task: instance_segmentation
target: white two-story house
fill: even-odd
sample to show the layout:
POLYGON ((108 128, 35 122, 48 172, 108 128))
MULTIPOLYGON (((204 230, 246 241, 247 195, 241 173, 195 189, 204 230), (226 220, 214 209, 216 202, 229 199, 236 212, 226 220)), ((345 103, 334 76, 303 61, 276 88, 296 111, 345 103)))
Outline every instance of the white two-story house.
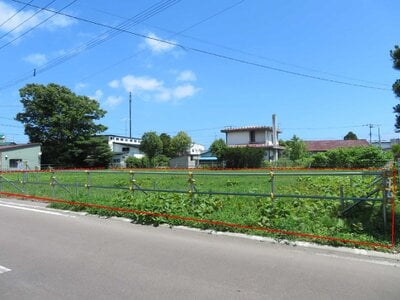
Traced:
POLYGON ((128 157, 132 156, 133 157, 141 158, 145 155, 139 149, 140 144, 141 142, 141 138, 132 138, 124 136, 110 135, 103 135, 107 140, 111 150, 113 152, 113 156, 111 165, 114 167, 126 167, 125 161, 128 157))
POLYGON ((278 160, 280 153, 283 151, 284 147, 280 146, 279 143, 278 134, 282 132, 276 127, 276 118, 274 114, 272 118, 273 126, 249 126, 233 128, 232 127, 224 129, 220 131, 226 134, 226 143, 228 147, 254 147, 261 148, 265 149, 265 159, 269 161, 274 161, 278 160))

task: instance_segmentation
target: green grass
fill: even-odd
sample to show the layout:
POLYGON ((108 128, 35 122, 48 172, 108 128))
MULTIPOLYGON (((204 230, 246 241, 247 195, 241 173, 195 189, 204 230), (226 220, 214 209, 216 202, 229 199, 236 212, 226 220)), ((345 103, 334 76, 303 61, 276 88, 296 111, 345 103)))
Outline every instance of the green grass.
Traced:
MULTIPOLYGON (((265 194, 265 196, 212 195, 208 194, 191 196, 189 192, 191 188, 189 171, 158 171, 157 174, 136 170, 116 172, 111 171, 71 172, 5 173, 0 181, 1 191, 62 199, 85 203, 192 218, 296 232, 389 245, 391 241, 390 223, 392 216, 388 213, 388 230, 384 230, 380 202, 366 202, 354 209, 346 217, 339 217, 341 206, 340 201, 293 198, 271 198, 271 182, 272 178, 268 170, 244 171, 192 171, 197 191, 210 193, 219 192, 265 194), (151 191, 156 189, 176 191, 171 193, 151 191), (145 195, 138 187, 148 190, 145 195), (135 190, 131 189, 134 182, 135 190)), ((361 197, 377 186, 372 183, 376 176, 280 176, 278 171, 274 177, 274 194, 327 196, 339 196, 341 188, 345 196, 361 197)), ((139 223, 157 225, 161 223, 192 226, 207 229, 225 230, 290 239, 310 239, 276 233, 182 220, 156 216, 137 214, 59 203, 52 203, 52 207, 65 209, 84 210, 90 213, 110 216, 114 215, 128 217, 139 223)), ((317 240, 318 242, 338 245, 342 242, 317 240)), ((345 205, 351 205, 353 201, 346 201, 345 205)))

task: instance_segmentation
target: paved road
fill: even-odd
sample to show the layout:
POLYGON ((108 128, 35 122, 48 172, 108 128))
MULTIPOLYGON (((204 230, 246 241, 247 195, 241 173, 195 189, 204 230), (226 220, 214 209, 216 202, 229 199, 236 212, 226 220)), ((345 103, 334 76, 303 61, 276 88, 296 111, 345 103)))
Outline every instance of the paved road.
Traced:
POLYGON ((44 209, 42 204, 31 202, 1 199, 0 204, 0 299, 400 299, 400 266, 399 261, 371 259, 365 256, 353 255, 329 251, 260 242, 234 237, 207 234, 180 229, 135 225, 119 220, 103 219, 93 216, 83 216, 65 212, 44 209))

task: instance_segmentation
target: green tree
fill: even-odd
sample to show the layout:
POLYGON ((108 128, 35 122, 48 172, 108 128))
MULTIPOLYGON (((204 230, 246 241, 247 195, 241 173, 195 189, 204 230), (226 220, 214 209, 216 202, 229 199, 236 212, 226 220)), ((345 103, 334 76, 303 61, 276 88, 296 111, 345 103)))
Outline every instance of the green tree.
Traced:
POLYGON ((226 164, 226 168, 257 168, 261 167, 263 162, 264 156, 264 149, 260 148, 244 147, 230 147, 225 149, 224 153, 224 157, 226 164))
POLYGON ((162 153, 163 148, 163 144, 161 138, 156 134, 158 133, 151 131, 153 132, 147 132, 143 134, 141 143, 139 147, 139 150, 145 153, 149 160, 151 166, 153 166, 153 158, 158 155, 162 153))
POLYGON ((351 131, 350 131, 344 136, 344 140, 358 140, 358 138, 356 134, 351 131))
MULTIPOLYGON (((101 119, 107 112, 101 109, 98 102, 86 96, 77 95, 66 87, 51 83, 46 86, 39 84, 28 84, 19 91, 23 108, 23 112, 16 114, 16 119, 25 125, 25 134, 29 136, 30 143, 42 143, 42 164, 49 164, 59 166, 83 166, 94 163, 93 156, 105 151, 104 144, 92 138, 93 136, 105 131, 106 127, 100 124, 96 124, 95 121, 101 119), (100 147, 102 149, 92 149, 94 148, 100 147)), ((103 157, 105 165, 109 163, 108 158, 110 153, 106 153, 103 157)))
POLYGON ((223 162, 226 150, 228 148, 224 140, 222 139, 217 139, 211 144, 210 149, 211 153, 218 158, 218 162, 222 163, 223 162))
POLYGON ((171 153, 172 157, 175 157, 183 155, 187 152, 190 147, 192 143, 192 141, 190 137, 185 132, 181 131, 178 134, 171 139, 170 148, 171 146, 171 153))
POLYGON ((171 157, 171 136, 165 133, 161 133, 160 136, 161 142, 162 140, 163 147, 162 154, 168 157, 171 157))
POLYGON ((100 136, 93 136, 86 140, 81 140, 77 142, 77 148, 73 151, 71 151, 71 156, 76 158, 73 160, 76 161, 79 166, 86 167, 108 167, 109 164, 113 156, 113 154, 109 146, 107 141, 104 137, 100 136))
POLYGON ((303 158, 307 156, 307 152, 306 145, 303 140, 301 140, 298 136, 294 135, 291 140, 287 141, 286 142, 284 155, 290 159, 290 160, 295 161, 303 158))
MULTIPOLYGON (((400 48, 397 44, 391 52, 390 50, 390 54, 393 61, 393 68, 399 70, 400 70, 400 48)), ((395 124, 396 132, 400 132, 400 104, 397 104, 397 105, 393 107, 394 112, 396 115, 396 122, 395 124)), ((398 78, 392 86, 393 91, 398 98, 400 98, 400 78, 399 80, 398 78)))
POLYGON ((392 145, 391 149, 393 156, 395 159, 399 159, 400 157, 400 144, 396 144, 392 145))
POLYGON ((326 167, 331 168, 360 168, 381 167, 385 165, 391 158, 391 154, 377 147, 371 146, 357 146, 359 147, 341 148, 333 149, 328 151, 324 153, 319 153, 313 156, 311 167, 322 168, 326 167))

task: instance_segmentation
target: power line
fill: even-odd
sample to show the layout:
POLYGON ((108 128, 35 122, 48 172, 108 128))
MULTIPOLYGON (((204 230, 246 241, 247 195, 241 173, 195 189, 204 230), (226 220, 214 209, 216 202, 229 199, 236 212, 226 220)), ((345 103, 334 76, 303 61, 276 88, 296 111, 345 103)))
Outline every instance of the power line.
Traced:
MULTIPOLYGON (((182 37, 191 39, 202 43, 208 45, 214 46, 223 49, 242 54, 248 56, 253 57, 264 60, 273 62, 281 65, 286 66, 292 67, 304 70, 327 75, 339 78, 367 83, 376 85, 387 86, 387 84, 351 77, 333 73, 320 70, 313 68, 303 66, 296 64, 286 62, 273 58, 268 57, 250 52, 213 42, 207 41, 190 35, 180 34, 182 37)), ((168 33, 174 33, 174 31, 157 26, 144 23, 146 25, 168 33)))
MULTIPOLYGON (((212 18, 225 12, 237 6, 246 0, 241 0, 206 18, 182 30, 177 32, 160 27, 144 23, 147 26, 152 27, 170 34, 167 38, 168 39, 172 38, 176 36, 180 36, 198 41, 202 43, 218 47, 227 50, 235 52, 249 56, 269 61, 282 65, 293 67, 304 70, 323 74, 339 78, 367 83, 376 85, 387 86, 387 84, 342 75, 324 71, 318 70, 314 68, 306 67, 291 63, 284 62, 276 59, 267 57, 257 54, 212 42, 202 39, 188 35, 184 35, 183 33, 207 21, 212 18)), ((111 65, 89 75, 83 78, 82 80, 85 80, 110 69, 134 57, 145 50, 141 50, 132 55, 126 57, 111 65)), ((115 17, 126 20, 126 18, 118 15, 110 13, 106 11, 87 6, 89 8, 107 15, 115 17)))
POLYGON ((74 4, 74 3, 78 1, 79 0, 74 0, 59 10, 43 20, 20 35, 16 37, 7 43, 0 46, 0 50, 11 44, 15 41, 21 38, 30 32, 46 22, 60 12, 74 4))
MULTIPOLYGON (((28 18, 26 19, 22 22, 1 36, 0 35, 0 40, 17 29, 24 24, 30 20, 35 16, 41 12, 43 11, 47 11, 48 10, 47 7, 48 7, 56 1, 57 0, 52 0, 44 7, 35 7, 39 9, 38 11, 37 11, 28 18)), ((31 2, 27 3, 20 3, 25 5, 25 7, 28 6, 32 6, 31 2)))
POLYGON ((27 4, 26 4, 18 10, 12 15, 1 23, 0 26, 1 27, 5 24, 11 20, 18 14, 28 6, 28 4, 29 4, 33 2, 35 0, 32 0, 27 4))
MULTIPOLYGON (((263 64, 242 59, 198 48, 183 45, 175 42, 169 41, 154 37, 152 37, 125 29, 105 24, 95 21, 83 18, 60 12, 58 14, 73 18, 80 21, 99 26, 110 29, 116 30, 130 34, 139 37, 151 40, 169 45, 180 48, 184 50, 188 50, 202 54, 238 63, 257 67, 286 74, 292 75, 300 77, 322 81, 342 85, 362 88, 380 90, 391 91, 391 89, 378 87, 364 84, 360 84, 337 80, 327 78, 318 76, 309 75, 309 74, 292 71, 263 64)), ((23 4, 27 3, 17 0, 12 0, 12 1, 23 4)), ((38 8, 38 6, 31 4, 28 5, 30 6, 38 8)), ((55 12, 54 10, 44 9, 48 11, 55 12)))
MULTIPOLYGON (((137 14, 133 17, 121 23, 118 27, 104 26, 109 29, 79 47, 72 49, 60 56, 51 60, 42 66, 35 69, 35 75, 48 70, 62 63, 87 50, 99 45, 104 42, 116 36, 125 31, 129 28, 141 23, 146 20, 174 5, 183 0, 164 0, 156 3, 145 10, 137 14)), ((10 81, 0 86, 0 90, 17 84, 31 78, 32 74, 31 72, 26 72, 20 77, 10 81)), ((63 13, 58 12, 58 14, 79 20, 80 18, 63 13)), ((45 9, 46 11, 50 11, 57 14, 54 10, 45 9)), ((26 4, 25 2, 15 1, 14 2, 26 4)), ((37 8, 39 7, 35 5, 29 5, 37 8)))
POLYGON ((108 26, 109 30, 99 35, 93 39, 77 48, 71 50, 65 54, 59 57, 54 59, 47 63, 43 66, 37 69, 39 72, 43 72, 52 68, 76 56, 85 51, 93 48, 105 42, 126 31, 130 28, 137 25, 172 6, 183 0, 165 0, 157 3, 153 5, 144 11, 138 14, 124 22, 122 22, 118 27, 108 26))
MULTIPOLYGON (((201 24, 202 24, 211 19, 243 3, 246 0, 241 0, 205 18, 193 24, 178 32, 171 32, 173 33, 166 38, 168 39, 173 38, 180 35, 185 32, 201 24)), ((86 76, 80 80, 87 80, 87 79, 102 73, 116 66, 121 64, 126 61, 131 59, 141 53, 145 51, 145 49, 139 51, 137 51, 133 54, 121 59, 116 62, 86 76)), ((112 15, 120 18, 125 19, 125 18, 111 14, 112 15)), ((107 12, 101 11, 105 14, 107 12)))

